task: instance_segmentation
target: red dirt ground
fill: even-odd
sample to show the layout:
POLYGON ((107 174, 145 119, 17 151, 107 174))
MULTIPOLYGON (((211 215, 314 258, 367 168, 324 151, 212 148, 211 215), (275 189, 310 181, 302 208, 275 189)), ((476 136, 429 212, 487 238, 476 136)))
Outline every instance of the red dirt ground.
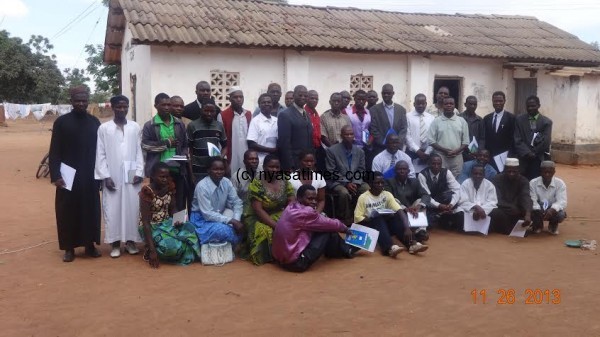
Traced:
POLYGON ((471 236, 439 231, 432 232, 429 251, 417 257, 403 253, 395 260, 380 255, 364 253, 352 260, 321 260, 308 272, 300 275, 282 271, 273 265, 256 267, 240 259, 223 267, 204 267, 200 264, 183 267, 164 264, 154 271, 138 256, 108 257, 108 245, 102 244, 103 258, 95 259, 80 256, 72 263, 63 263, 56 239, 54 208, 54 189, 47 179, 36 179, 34 175, 38 164, 48 148, 51 124, 26 120, 8 122, 9 128, 0 128, 0 176, 2 208, 0 238, 0 336, 153 336, 250 335, 311 336, 315 335, 432 336, 600 336, 598 309, 600 266, 598 252, 567 248, 562 243, 568 239, 600 239, 599 219, 592 206, 600 193, 599 168, 559 166, 557 175, 567 182, 569 189, 569 218, 560 228, 561 233, 557 238, 546 234, 520 239, 497 235, 471 236), (527 289, 560 290, 560 303, 525 304, 527 289), (497 304, 500 289, 515 289, 515 304, 497 304), (473 304, 471 293, 475 289, 487 289, 487 304, 473 304), (44 245, 15 253, 6 252, 49 241, 44 245))

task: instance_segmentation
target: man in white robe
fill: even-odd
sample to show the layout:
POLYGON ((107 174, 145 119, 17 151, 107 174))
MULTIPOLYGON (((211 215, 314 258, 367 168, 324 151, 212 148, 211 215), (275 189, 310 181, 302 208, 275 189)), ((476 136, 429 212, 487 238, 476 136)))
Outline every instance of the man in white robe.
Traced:
POLYGON ((497 198, 495 186, 488 180, 484 178, 485 172, 484 166, 480 164, 475 164, 471 170, 471 177, 467 179, 461 184, 460 193, 460 199, 456 209, 458 219, 456 220, 460 223, 464 220, 463 215, 472 217, 475 220, 482 220, 489 216, 493 209, 497 208, 497 198))
POLYGON ((111 257, 116 258, 121 255, 120 246, 121 241, 126 241, 125 248, 129 254, 135 254, 139 252, 134 242, 142 241, 138 232, 139 210, 139 194, 143 177, 144 161, 141 147, 140 126, 135 122, 126 119, 130 101, 124 96, 119 95, 111 98, 111 104, 114 114, 114 119, 104 123, 99 127, 98 132, 95 172, 95 179, 102 180, 102 204, 103 214, 106 226, 105 233, 105 242, 112 245, 111 257))

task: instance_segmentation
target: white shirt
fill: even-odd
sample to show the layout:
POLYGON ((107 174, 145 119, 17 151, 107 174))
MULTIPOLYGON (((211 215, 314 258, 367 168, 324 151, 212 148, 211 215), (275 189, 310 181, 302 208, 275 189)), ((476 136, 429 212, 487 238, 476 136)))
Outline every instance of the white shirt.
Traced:
POLYGON ((566 185, 562 179, 553 177, 548 187, 545 186, 541 176, 530 181, 530 193, 533 203, 533 210, 541 210, 540 204, 547 200, 548 206, 558 211, 565 210, 567 206, 567 194, 566 185))
POLYGON ((497 133, 497 131, 499 126, 502 118, 504 114, 504 110, 500 111, 502 112, 494 112, 494 114, 492 117, 492 122, 494 122, 494 118, 495 116, 496 125, 494 125, 494 128, 497 133))
MULTIPOLYGON (((324 188, 326 186, 326 182, 322 175, 318 173, 313 171, 312 174, 312 181, 311 185, 318 191, 320 188, 324 188)), ((293 188, 296 193, 298 190, 302 185, 302 183, 300 179, 302 173, 298 171, 292 173, 291 178, 289 181, 293 188)))
POLYGON ((495 186, 488 179, 483 179, 479 189, 475 189, 472 179, 469 178, 463 182, 460 189, 460 200, 456 211, 462 211, 466 213, 471 213, 474 206, 479 205, 485 212, 488 216, 494 208, 497 208, 497 198, 495 186))
MULTIPOLYGON (((262 113, 251 119, 246 140, 254 141, 259 145, 271 148, 276 148, 278 135, 277 117, 266 118, 262 113)), ((259 162, 259 167, 261 169, 263 161, 267 154, 266 152, 258 152, 259 162)))
MULTIPOLYGON (((460 199, 460 184, 459 184, 450 170, 447 170, 446 178, 449 188, 453 193, 451 201, 451 205, 456 205, 460 199)), ((419 174, 418 177, 420 183, 424 190, 431 196, 431 192, 428 187, 426 178, 424 174, 419 174)), ((434 207, 437 207, 441 204, 433 198, 431 198, 430 205, 434 207)), ((439 179, 439 172, 437 176, 432 174, 432 177, 435 177, 439 179)))
POLYGON ((236 171, 241 168, 245 166, 243 162, 244 154, 248 148, 246 140, 249 126, 245 114, 245 110, 241 110, 243 111, 241 114, 235 111, 233 112, 232 129, 232 135, 231 144, 232 148, 230 149, 231 157, 231 163, 230 165, 231 171, 236 171))
POLYGON ((426 154, 430 154, 433 150, 430 144, 428 137, 429 128, 435 117, 429 113, 425 112, 420 114, 414 109, 406 115, 408 124, 406 142, 408 147, 411 151, 416 152, 420 149, 424 150, 426 154), (425 135, 426 140, 425 143, 421 142, 420 131, 420 119, 422 115, 426 130, 425 135))
POLYGON ((384 150, 376 156, 373 160, 372 165, 372 171, 378 171, 384 173, 390 169, 395 169, 391 166, 392 158, 395 158, 395 163, 398 163, 400 161, 406 161, 408 165, 409 169, 409 178, 415 178, 416 176, 414 167, 412 163, 412 159, 405 153, 399 149, 393 156, 388 150, 384 150))

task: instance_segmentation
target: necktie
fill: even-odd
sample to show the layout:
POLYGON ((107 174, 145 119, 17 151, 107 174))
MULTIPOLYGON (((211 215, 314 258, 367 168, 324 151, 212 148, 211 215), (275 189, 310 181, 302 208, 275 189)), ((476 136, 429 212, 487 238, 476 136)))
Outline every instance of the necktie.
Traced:
POLYGON ((420 118, 420 141, 422 145, 426 143, 427 141, 427 134, 423 115, 421 113, 420 118))
POLYGON ((395 155, 396 154, 392 155, 392 159, 391 160, 390 165, 389 167, 391 168, 395 166, 396 160, 395 155))
POLYGON ((493 123, 494 131, 497 132, 497 118, 498 114, 496 113, 494 114, 493 123))

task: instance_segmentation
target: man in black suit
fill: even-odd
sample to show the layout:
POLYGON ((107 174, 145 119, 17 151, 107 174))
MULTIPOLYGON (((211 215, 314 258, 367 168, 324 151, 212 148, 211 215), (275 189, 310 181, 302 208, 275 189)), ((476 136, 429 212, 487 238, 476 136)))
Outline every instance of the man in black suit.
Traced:
POLYGON ((398 135, 404 144, 407 131, 407 121, 405 108, 400 105, 393 102, 394 90, 392 84, 385 84, 382 88, 381 96, 384 101, 373 106, 369 111, 371 114, 371 122, 369 130, 371 135, 373 138, 374 153, 379 153, 385 150, 385 140, 388 133, 392 131, 398 135))
MULTIPOLYGON (((484 117, 485 148, 489 151, 492 158, 497 155, 508 151, 508 157, 510 157, 513 151, 515 124, 515 116, 511 113, 504 110, 504 107, 506 100, 505 94, 501 91, 495 91, 492 96, 492 102, 495 111, 489 114, 484 117)), ((496 170, 500 172, 494 160, 491 160, 490 163, 496 170)))
MULTIPOLYGON (((202 106, 201 102, 204 100, 211 99, 211 87, 209 83, 205 81, 201 81, 196 84, 195 92, 198 99, 188 104, 184 108, 183 117, 184 117, 193 121, 201 117, 202 111, 202 106)), ((222 123, 223 123, 220 108, 216 105, 215 116, 213 116, 213 119, 222 123)))
POLYGON ((312 136, 313 132, 313 126, 304 108, 307 101, 308 93, 306 86, 299 85, 294 88, 294 102, 290 107, 278 114, 277 119, 278 133, 277 146, 279 150, 280 161, 282 170, 286 171, 295 170, 299 168, 298 156, 301 151, 313 148, 312 136))
POLYGON ((550 151, 552 127, 552 120, 539 113, 540 102, 538 96, 529 96, 526 101, 527 114, 521 114, 516 117, 514 138, 515 146, 515 151, 520 163, 521 174, 529 180, 539 177, 541 174, 541 170, 540 166, 543 160, 550 160, 550 151))
POLYGON ((337 196, 336 211, 340 214, 339 219, 349 226, 353 223, 353 209, 352 205, 356 203, 357 197, 369 189, 369 185, 363 181, 363 177, 365 170, 365 155, 362 149, 354 144, 354 134, 352 126, 347 125, 342 127, 341 134, 342 142, 336 144, 327 149, 326 154, 326 171, 331 174, 327 182, 328 188, 337 196))

